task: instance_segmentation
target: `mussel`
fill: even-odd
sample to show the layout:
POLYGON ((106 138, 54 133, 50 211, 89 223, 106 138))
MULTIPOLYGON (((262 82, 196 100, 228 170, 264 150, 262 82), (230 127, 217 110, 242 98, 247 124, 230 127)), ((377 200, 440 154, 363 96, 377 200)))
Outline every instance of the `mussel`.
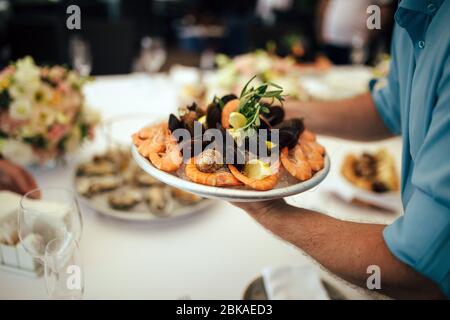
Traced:
POLYGON ((285 120, 272 128, 279 130, 279 143, 281 148, 285 147, 292 148, 297 144, 298 139, 300 135, 304 131, 305 127, 304 126, 303 119, 294 118, 294 119, 285 120))
POLYGON ((185 113, 194 112, 195 112, 197 119, 204 115, 204 110, 203 110, 199 107, 198 106, 196 102, 193 102, 191 105, 186 107, 186 108, 188 112, 185 113))
POLYGON ((260 124, 259 129, 267 129, 267 130, 271 128, 272 126, 266 118, 262 115, 260 115, 260 124))
POLYGON ((234 94, 230 94, 226 95, 221 98, 223 105, 224 105, 228 102, 232 100, 237 99, 237 96, 234 94))
POLYGON ((174 114, 170 114, 169 117, 168 123, 168 127, 171 132, 173 132, 177 129, 181 128, 182 127, 182 123, 181 122, 174 114))
POLYGON ((206 123, 208 128, 217 128, 221 121, 221 117, 222 111, 220 106, 218 102, 213 102, 207 107, 206 116, 206 123))
POLYGON ((269 112, 268 114, 264 114, 264 117, 271 126, 274 126, 280 124, 284 119, 285 114, 284 109, 280 106, 269 106, 269 112))

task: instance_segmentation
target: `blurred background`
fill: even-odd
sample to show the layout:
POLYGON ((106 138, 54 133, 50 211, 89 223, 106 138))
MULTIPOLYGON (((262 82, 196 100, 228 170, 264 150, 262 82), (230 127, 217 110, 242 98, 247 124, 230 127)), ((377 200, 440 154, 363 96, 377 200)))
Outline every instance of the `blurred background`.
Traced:
POLYGON ((347 18, 350 10, 365 10, 359 15, 365 19, 367 15, 365 11, 370 1, 356 0, 248 0, 232 1, 210 0, 82 0, 75 1, 56 0, 0 0, 0 67, 26 55, 31 55, 38 64, 64 64, 76 69, 85 68, 94 75, 111 74, 122 74, 147 68, 165 71, 175 64, 207 68, 214 67, 214 53, 223 53, 233 56, 261 48, 271 50, 282 56, 295 52, 298 60, 311 62, 319 53, 324 53, 336 64, 347 64, 351 62, 374 64, 380 52, 388 52, 392 27, 392 19, 396 1, 382 1, 382 30, 363 35, 359 30, 365 23, 356 26, 347 18), (70 30, 66 29, 67 7, 76 3, 81 9, 81 30, 70 30), (152 66, 142 65, 142 58, 152 53, 152 66), (347 40, 339 36, 345 30, 347 40), (355 50, 360 52, 355 59, 355 50))

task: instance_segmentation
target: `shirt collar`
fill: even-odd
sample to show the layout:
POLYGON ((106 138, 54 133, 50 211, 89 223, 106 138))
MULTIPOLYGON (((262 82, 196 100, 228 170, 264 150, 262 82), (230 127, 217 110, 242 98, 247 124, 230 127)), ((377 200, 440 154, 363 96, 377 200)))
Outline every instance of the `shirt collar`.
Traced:
POLYGON ((402 8, 420 12, 424 13, 428 15, 433 15, 440 7, 445 0, 401 0, 398 7, 402 8), (430 5, 435 7, 432 9, 434 10, 430 10, 430 5))

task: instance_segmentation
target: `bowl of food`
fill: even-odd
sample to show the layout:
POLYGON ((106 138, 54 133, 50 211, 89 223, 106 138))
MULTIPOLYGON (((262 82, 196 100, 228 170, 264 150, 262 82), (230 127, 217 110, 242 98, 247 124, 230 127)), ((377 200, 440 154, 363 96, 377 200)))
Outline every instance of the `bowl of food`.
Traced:
POLYGON ((178 115, 171 114, 166 121, 158 121, 142 128, 132 136, 133 143, 132 154, 138 165, 146 172, 155 178, 167 184, 207 198, 216 198, 231 201, 260 201, 281 198, 297 194, 313 188, 327 176, 331 165, 325 149, 317 140, 315 134, 306 129, 302 119, 286 119, 282 103, 284 99, 282 88, 272 83, 267 83, 251 88, 251 79, 243 89, 239 97, 231 94, 219 98, 215 97, 211 103, 204 108, 194 104, 179 109, 178 115))

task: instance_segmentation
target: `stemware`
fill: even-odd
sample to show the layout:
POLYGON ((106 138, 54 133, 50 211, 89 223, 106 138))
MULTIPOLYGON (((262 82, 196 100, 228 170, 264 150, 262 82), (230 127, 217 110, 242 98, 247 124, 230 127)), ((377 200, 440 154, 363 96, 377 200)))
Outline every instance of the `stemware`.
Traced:
POLYGON ((56 238, 47 243, 45 250, 44 261, 46 289, 48 294, 51 299, 68 299, 73 300, 78 299, 82 299, 84 292, 84 275, 79 247, 77 241, 66 238, 56 238))
POLYGON ((69 51, 71 62, 72 67, 82 76, 87 76, 91 73, 92 69, 92 56, 89 44, 87 41, 78 36, 73 36, 70 40, 69 47, 69 51))
POLYGON ((82 231, 82 218, 78 203, 74 192, 63 188, 47 188, 32 190, 23 196, 20 202, 18 217, 18 229, 19 237, 24 248, 31 256, 38 259, 43 262, 45 254, 45 249, 48 243, 56 238, 62 238, 69 242, 73 241, 77 242, 80 240, 82 231))
POLYGON ((154 38, 146 36, 142 38, 141 43, 140 62, 141 66, 145 72, 152 73, 158 72, 164 64, 166 60, 167 54, 164 44, 162 40, 158 38, 154 38))

